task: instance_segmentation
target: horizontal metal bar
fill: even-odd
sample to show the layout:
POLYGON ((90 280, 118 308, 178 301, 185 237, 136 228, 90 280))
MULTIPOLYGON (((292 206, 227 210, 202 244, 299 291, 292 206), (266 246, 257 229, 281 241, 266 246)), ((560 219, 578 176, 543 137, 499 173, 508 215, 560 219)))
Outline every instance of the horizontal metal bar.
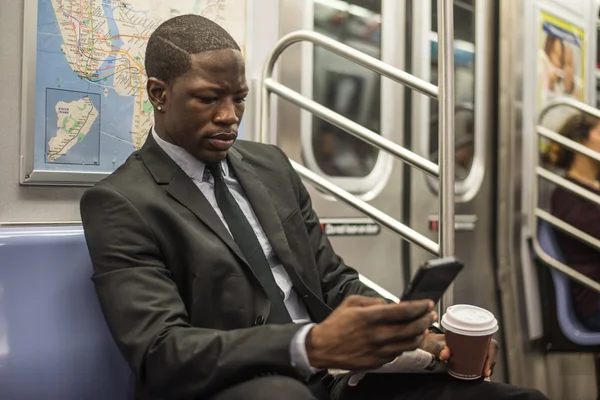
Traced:
POLYGON ((83 221, 79 220, 74 220, 72 221, 40 221, 18 222, 0 222, 0 227, 21 227, 38 226, 42 227, 53 226, 66 226, 81 225, 83 221))
POLYGON ((374 290, 382 296, 399 304, 400 300, 399 298, 383 288, 361 274, 359 274, 359 280, 364 284, 374 290))
POLYGON ((439 257, 439 245, 433 241, 367 203, 337 186, 296 162, 291 160, 291 164, 300 176, 316 187, 331 194, 342 201, 346 203, 407 240, 415 244, 434 255, 439 257))
POLYGON ((534 250, 539 257, 546 263, 553 268, 554 268, 568 276, 570 278, 585 286, 594 290, 600 293, 600 284, 592 279, 561 262, 553 258, 544 251, 538 241, 537 234, 533 241, 534 250))
MULTIPOLYGON (((533 187, 532 205, 533 211, 530 217, 533 221, 533 242, 534 250, 544 262, 563 273, 572 279, 600 293, 600 284, 581 273, 548 255, 540 246, 537 230, 537 218, 543 219, 557 228, 591 246, 600 250, 600 240, 582 231, 554 216, 548 212, 538 207, 538 180, 534 178, 533 187)), ((586 147, 547 128, 542 126, 544 118, 550 110, 562 106, 574 108, 600 119, 600 111, 588 105, 569 98, 559 98, 547 104, 538 116, 538 124, 535 131, 540 135, 562 145, 570 150, 578 152, 600 162, 600 155, 586 147)), ((535 170, 537 175, 589 200, 598 203, 600 197, 557 175, 539 166, 539 149, 534 148, 533 156, 537 163, 535 170)))
POLYGON ((600 240, 584 232, 573 226, 554 216, 548 212, 539 208, 535 208, 535 215, 540 218, 543 219, 566 233, 576 238, 600 251, 600 240))
POLYGON ((535 127, 538 134, 562 145, 572 150, 582 154, 595 160, 600 162, 600 153, 592 150, 585 146, 562 135, 545 127, 539 125, 535 127))
POLYGON ((285 86, 277 82, 270 78, 262 82, 269 92, 276 94, 301 108, 310 112, 328 122, 346 131, 356 137, 386 152, 420 170, 434 177, 439 177, 439 167, 434 163, 389 140, 361 125, 345 117, 285 86))
POLYGON ((583 112, 598 118, 600 119, 600 110, 587 104, 578 101, 571 98, 566 97, 562 97, 554 100, 550 102, 543 108, 538 117, 538 124, 542 125, 543 120, 547 113, 554 108, 562 106, 566 106, 577 109, 583 112))
POLYGON ((600 196, 550 171, 542 167, 538 166, 536 169, 536 173, 541 177, 578 195, 590 201, 600 205, 600 196))
POLYGON ((263 80, 271 77, 273 72, 274 66, 277 60, 283 51, 292 44, 305 41, 315 44, 343 57, 396 82, 407 86, 432 98, 438 99, 438 89, 435 85, 414 76, 353 48, 314 31, 300 30, 289 34, 281 38, 269 55, 267 59, 263 73, 263 80))

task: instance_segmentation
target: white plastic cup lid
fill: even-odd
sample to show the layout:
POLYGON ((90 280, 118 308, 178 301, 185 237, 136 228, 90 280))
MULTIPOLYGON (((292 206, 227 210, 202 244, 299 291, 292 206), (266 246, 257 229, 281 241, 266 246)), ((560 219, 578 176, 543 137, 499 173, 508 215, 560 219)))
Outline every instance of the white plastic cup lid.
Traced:
POLYGON ((461 304, 448 307, 440 322, 443 328, 458 334, 469 336, 485 336, 495 333, 498 329, 498 323, 493 314, 482 308, 470 305, 459 305, 461 304))

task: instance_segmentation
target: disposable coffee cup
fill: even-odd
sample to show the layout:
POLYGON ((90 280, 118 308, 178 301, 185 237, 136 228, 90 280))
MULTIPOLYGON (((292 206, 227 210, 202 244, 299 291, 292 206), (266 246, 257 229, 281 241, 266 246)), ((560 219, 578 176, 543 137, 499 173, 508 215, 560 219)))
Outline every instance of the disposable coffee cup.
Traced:
POLYGON ((493 335, 498 329, 497 321, 492 313, 482 308, 470 305, 455 305, 447 308, 446 313, 442 316, 441 324, 445 331, 446 345, 451 349, 451 356, 448 362, 448 373, 456 378, 466 380, 473 380, 481 378, 489 347, 493 335))

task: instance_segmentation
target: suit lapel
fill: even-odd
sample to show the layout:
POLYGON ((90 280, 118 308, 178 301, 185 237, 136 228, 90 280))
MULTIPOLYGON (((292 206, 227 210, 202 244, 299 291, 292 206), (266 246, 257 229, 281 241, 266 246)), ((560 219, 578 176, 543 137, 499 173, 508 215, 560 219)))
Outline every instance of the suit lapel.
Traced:
POLYGON ((170 195, 188 209, 200 220, 207 226, 241 259, 247 263, 241 251, 217 214, 206 198, 187 175, 182 170, 181 174, 177 174, 168 186, 167 191, 170 195))
MULTIPOLYGON (((318 322, 324 319, 329 314, 329 309, 304 283, 295 269, 293 256, 290 248, 281 222, 268 192, 258 177, 253 167, 242 160, 241 154, 233 148, 229 152, 229 160, 239 183, 242 187, 270 243, 298 292, 307 302, 307 306, 318 322)), ((164 185, 168 194, 189 210, 230 248, 253 274, 252 270, 236 243, 215 211, 199 189, 180 167, 168 156, 156 142, 150 133, 146 142, 137 155, 144 163, 158 185, 164 185)))
POLYGON ((234 149, 230 149, 229 156, 230 165, 232 166, 238 181, 242 187, 251 206, 276 254, 284 266, 293 266, 292 257, 285 233, 282 224, 274 206, 272 199, 251 165, 243 161, 241 154, 234 149))
POLYGON ((165 185, 167 193, 190 211, 222 240, 242 261, 248 265, 242 253, 223 223, 201 191, 179 166, 163 151, 153 138, 150 133, 145 144, 139 153, 142 160, 156 181, 160 185, 165 185))
POLYGON ((253 167, 242 160, 242 155, 233 148, 229 152, 229 160, 239 182, 243 189, 272 247, 292 281, 295 289, 304 300, 315 321, 320 322, 328 316, 331 310, 304 282, 296 270, 293 256, 282 224, 274 206, 272 198, 258 177, 253 167))

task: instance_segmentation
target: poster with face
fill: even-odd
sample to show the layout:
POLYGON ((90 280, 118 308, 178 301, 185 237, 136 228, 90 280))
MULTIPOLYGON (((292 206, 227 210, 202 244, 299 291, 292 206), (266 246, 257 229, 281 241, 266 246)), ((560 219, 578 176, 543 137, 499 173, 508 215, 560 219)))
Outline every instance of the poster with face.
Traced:
MULTIPOLYGON (((585 72, 584 51, 584 30, 580 27, 548 13, 541 11, 540 20, 538 79, 538 112, 551 101, 559 97, 570 97, 580 101, 584 101, 584 76, 585 72)), ((543 124, 551 129, 557 130, 568 115, 573 111, 567 108, 559 108, 549 113, 543 124)))

